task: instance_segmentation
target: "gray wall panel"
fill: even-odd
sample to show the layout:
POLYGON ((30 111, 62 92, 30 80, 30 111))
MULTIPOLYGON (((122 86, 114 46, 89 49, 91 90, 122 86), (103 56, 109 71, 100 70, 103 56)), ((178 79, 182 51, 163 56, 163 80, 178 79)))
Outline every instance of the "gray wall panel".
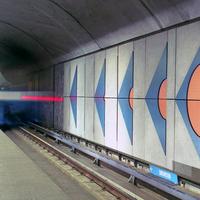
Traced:
MULTIPOLYGON (((200 168, 200 159, 191 136, 186 126, 186 122, 183 118, 183 114, 178 106, 177 94, 183 82, 200 45, 200 22, 194 23, 173 29, 141 39, 131 42, 80 58, 76 59, 65 64, 64 87, 64 94, 69 96, 76 65, 78 66, 78 77, 77 92, 81 97, 77 102, 77 127, 75 126, 73 117, 72 108, 69 97, 64 100, 64 114, 63 125, 64 129, 72 133, 83 136, 88 139, 108 146, 173 170, 173 162, 175 162, 194 167, 200 168), (133 72, 134 80, 133 85, 134 89, 133 104, 133 139, 131 142, 125 119, 127 116, 122 107, 130 102, 129 96, 119 97, 119 93, 122 86, 131 54, 134 49, 134 57, 133 72), (166 59, 167 66, 166 70, 167 78, 166 96, 160 99, 156 90, 151 96, 147 98, 147 93, 153 80, 165 48, 167 48, 166 59), (105 87, 105 136, 103 133, 99 115, 95 101, 95 93, 104 62, 104 58, 106 58, 105 87), (166 131, 164 132, 165 140, 161 139, 159 129, 160 123, 165 124, 166 131), (121 98, 123 102, 123 106, 119 103, 121 98), (166 116, 162 116, 165 111, 162 109, 166 110, 166 116), (166 149, 164 144, 161 140, 165 141, 166 149), (152 107, 158 110, 151 110, 152 107)), ((54 105, 57 113, 61 112, 61 107, 54 105)), ((61 118, 56 121, 54 117, 56 125, 60 127, 61 118)), ((47 106, 40 106, 43 113, 47 106)), ((61 94, 60 89, 56 89, 56 94, 61 94)), ((47 120, 44 115, 39 117, 44 118, 44 124, 47 120)), ((158 80, 159 92, 161 85, 160 80, 158 80)), ((158 79, 161 77, 158 72, 158 79)), ((46 82, 43 79, 45 87, 46 82)), ((57 84, 62 84, 61 81, 57 84)))

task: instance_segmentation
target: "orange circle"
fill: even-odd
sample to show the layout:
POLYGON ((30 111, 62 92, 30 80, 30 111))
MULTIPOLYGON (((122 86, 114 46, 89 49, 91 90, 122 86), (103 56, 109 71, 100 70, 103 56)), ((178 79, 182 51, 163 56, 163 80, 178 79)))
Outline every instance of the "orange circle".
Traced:
POLYGON ((129 104, 132 110, 133 110, 133 106, 134 100, 133 101, 134 95, 134 91, 132 87, 129 93, 129 104))
POLYGON ((166 99, 167 95, 167 79, 165 79, 161 84, 159 92, 158 100, 159 110, 161 114, 161 116, 165 119, 166 119, 166 115, 167 101, 166 99))
POLYGON ((192 127, 195 132, 199 137, 200 135, 200 98, 200 65, 198 65, 194 71, 192 75, 188 86, 187 97, 187 107, 189 119, 192 127))

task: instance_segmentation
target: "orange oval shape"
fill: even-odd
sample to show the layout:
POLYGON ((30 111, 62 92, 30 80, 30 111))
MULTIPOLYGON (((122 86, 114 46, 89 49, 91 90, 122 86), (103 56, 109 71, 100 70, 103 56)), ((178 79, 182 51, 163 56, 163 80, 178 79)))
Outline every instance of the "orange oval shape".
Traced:
POLYGON ((129 104, 132 110, 133 110, 133 105, 134 101, 133 96, 134 98, 134 92, 132 87, 129 93, 129 104))
POLYGON ((165 79, 161 84, 158 97, 158 105, 161 116, 165 119, 166 119, 166 115, 167 101, 166 99, 167 95, 167 79, 165 79))
POLYGON ((192 75, 188 86, 187 97, 187 107, 188 115, 190 122, 191 125, 195 133, 200 137, 200 65, 198 65, 195 70, 194 70, 192 75))

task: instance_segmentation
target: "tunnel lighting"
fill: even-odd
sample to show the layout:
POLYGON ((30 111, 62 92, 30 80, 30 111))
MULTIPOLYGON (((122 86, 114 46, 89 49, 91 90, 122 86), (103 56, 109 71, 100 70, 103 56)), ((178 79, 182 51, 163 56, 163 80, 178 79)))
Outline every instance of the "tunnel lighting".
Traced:
POLYGON ((63 102, 64 98, 60 97, 48 96, 21 96, 21 100, 32 101, 40 101, 55 102, 63 102))

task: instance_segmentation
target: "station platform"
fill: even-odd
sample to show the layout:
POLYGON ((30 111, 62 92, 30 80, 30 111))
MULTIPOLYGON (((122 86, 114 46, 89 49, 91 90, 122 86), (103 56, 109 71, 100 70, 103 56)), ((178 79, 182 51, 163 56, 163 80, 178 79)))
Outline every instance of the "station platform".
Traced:
MULTIPOLYGON (((73 199, 71 194, 69 195, 58 186, 42 169, 37 166, 34 161, 30 158, 3 132, 0 129, 0 199, 3 200, 37 200, 41 199, 42 200, 60 200, 75 199, 76 195, 73 199)), ((74 190, 75 193, 80 193, 83 199, 92 199, 89 194, 85 193, 79 188, 79 190, 74 190)), ((77 189, 78 185, 72 185, 77 189)), ((70 190, 71 185, 68 185, 68 189, 70 190)))

